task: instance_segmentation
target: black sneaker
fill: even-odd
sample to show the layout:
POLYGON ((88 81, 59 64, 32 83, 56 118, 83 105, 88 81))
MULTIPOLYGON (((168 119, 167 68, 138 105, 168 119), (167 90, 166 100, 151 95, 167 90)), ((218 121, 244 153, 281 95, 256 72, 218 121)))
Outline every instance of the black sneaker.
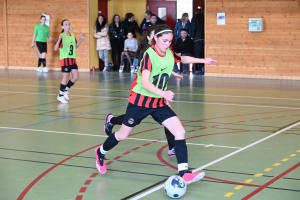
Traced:
POLYGON ((112 63, 108 63, 110 64, 106 67, 106 71, 108 71, 112 66, 113 68, 113 64, 112 63))
POLYGON ((105 123, 104 127, 104 131, 108 136, 112 134, 112 130, 114 126, 112 123, 110 123, 111 118, 115 117, 110 113, 108 114, 107 114, 105 123))

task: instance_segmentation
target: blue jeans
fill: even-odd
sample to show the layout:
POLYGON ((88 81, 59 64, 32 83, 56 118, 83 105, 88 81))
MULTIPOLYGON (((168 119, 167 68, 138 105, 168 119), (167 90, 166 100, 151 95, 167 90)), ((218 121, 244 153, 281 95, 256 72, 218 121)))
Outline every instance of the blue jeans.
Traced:
MULTIPOLYGON (((188 71, 189 65, 190 64, 182 64, 182 71, 183 73, 187 73, 189 70, 188 71)), ((181 56, 192 56, 192 54, 190 53, 183 53, 185 54, 181 54, 181 56)))
MULTIPOLYGON (((182 64, 182 72, 184 73, 188 72, 188 70, 189 64, 182 64)), ((179 70, 177 64, 178 63, 175 63, 173 69, 174 72, 178 72, 179 70)), ((183 53, 185 54, 181 54, 181 56, 192 56, 192 54, 190 53, 183 53)))
POLYGON ((133 67, 134 65, 136 69, 137 68, 139 64, 139 60, 136 58, 134 58, 133 63, 133 67))
POLYGON ((104 62, 104 66, 107 67, 109 66, 108 54, 108 50, 98 50, 99 58, 104 62))

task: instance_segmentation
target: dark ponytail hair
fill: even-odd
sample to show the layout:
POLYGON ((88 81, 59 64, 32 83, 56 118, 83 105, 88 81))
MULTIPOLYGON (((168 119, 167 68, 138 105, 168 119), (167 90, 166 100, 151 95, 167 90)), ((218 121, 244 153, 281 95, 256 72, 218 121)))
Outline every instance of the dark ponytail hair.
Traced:
POLYGON ((147 29, 147 33, 140 37, 138 43, 138 48, 136 52, 135 51, 135 55, 136 59, 139 55, 141 51, 142 52, 146 51, 147 47, 148 49, 150 45, 149 46, 149 41, 147 37, 148 36, 150 37, 153 30, 154 32, 155 26, 151 26, 147 29))
POLYGON ((127 21, 131 18, 135 16, 134 15, 133 13, 126 13, 125 18, 126 22, 127 21))
MULTIPOLYGON (((63 26, 63 23, 66 21, 68 21, 68 19, 65 19, 61 21, 61 26, 63 26)), ((63 33, 65 31, 62 29, 61 33, 63 33)))
POLYGON ((98 18, 97 16, 96 25, 96 32, 101 32, 102 29, 106 26, 107 22, 105 16, 101 14, 99 14, 98 18), (99 23, 99 19, 100 15, 103 19, 103 20, 102 24, 99 23))

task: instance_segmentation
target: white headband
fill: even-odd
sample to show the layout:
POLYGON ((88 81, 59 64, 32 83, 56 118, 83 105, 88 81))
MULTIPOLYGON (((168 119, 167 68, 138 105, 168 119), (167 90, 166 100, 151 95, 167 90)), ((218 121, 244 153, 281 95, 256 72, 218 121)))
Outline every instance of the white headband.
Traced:
POLYGON ((168 29, 167 30, 163 30, 155 34, 156 35, 157 35, 164 32, 172 32, 172 30, 168 29))

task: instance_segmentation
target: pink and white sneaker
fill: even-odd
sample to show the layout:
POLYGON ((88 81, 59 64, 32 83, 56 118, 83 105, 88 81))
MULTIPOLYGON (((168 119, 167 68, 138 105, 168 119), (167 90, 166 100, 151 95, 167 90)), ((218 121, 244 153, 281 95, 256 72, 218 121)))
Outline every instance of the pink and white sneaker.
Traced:
POLYGON ((98 153, 98 149, 101 147, 97 147, 95 150, 96 163, 97 171, 98 169, 99 173, 104 174, 106 173, 106 167, 105 156, 101 154, 98 153))
POLYGON ((185 180, 186 184, 190 184, 191 183, 196 182, 204 178, 205 174, 204 172, 194 172, 188 171, 181 177, 185 180))

